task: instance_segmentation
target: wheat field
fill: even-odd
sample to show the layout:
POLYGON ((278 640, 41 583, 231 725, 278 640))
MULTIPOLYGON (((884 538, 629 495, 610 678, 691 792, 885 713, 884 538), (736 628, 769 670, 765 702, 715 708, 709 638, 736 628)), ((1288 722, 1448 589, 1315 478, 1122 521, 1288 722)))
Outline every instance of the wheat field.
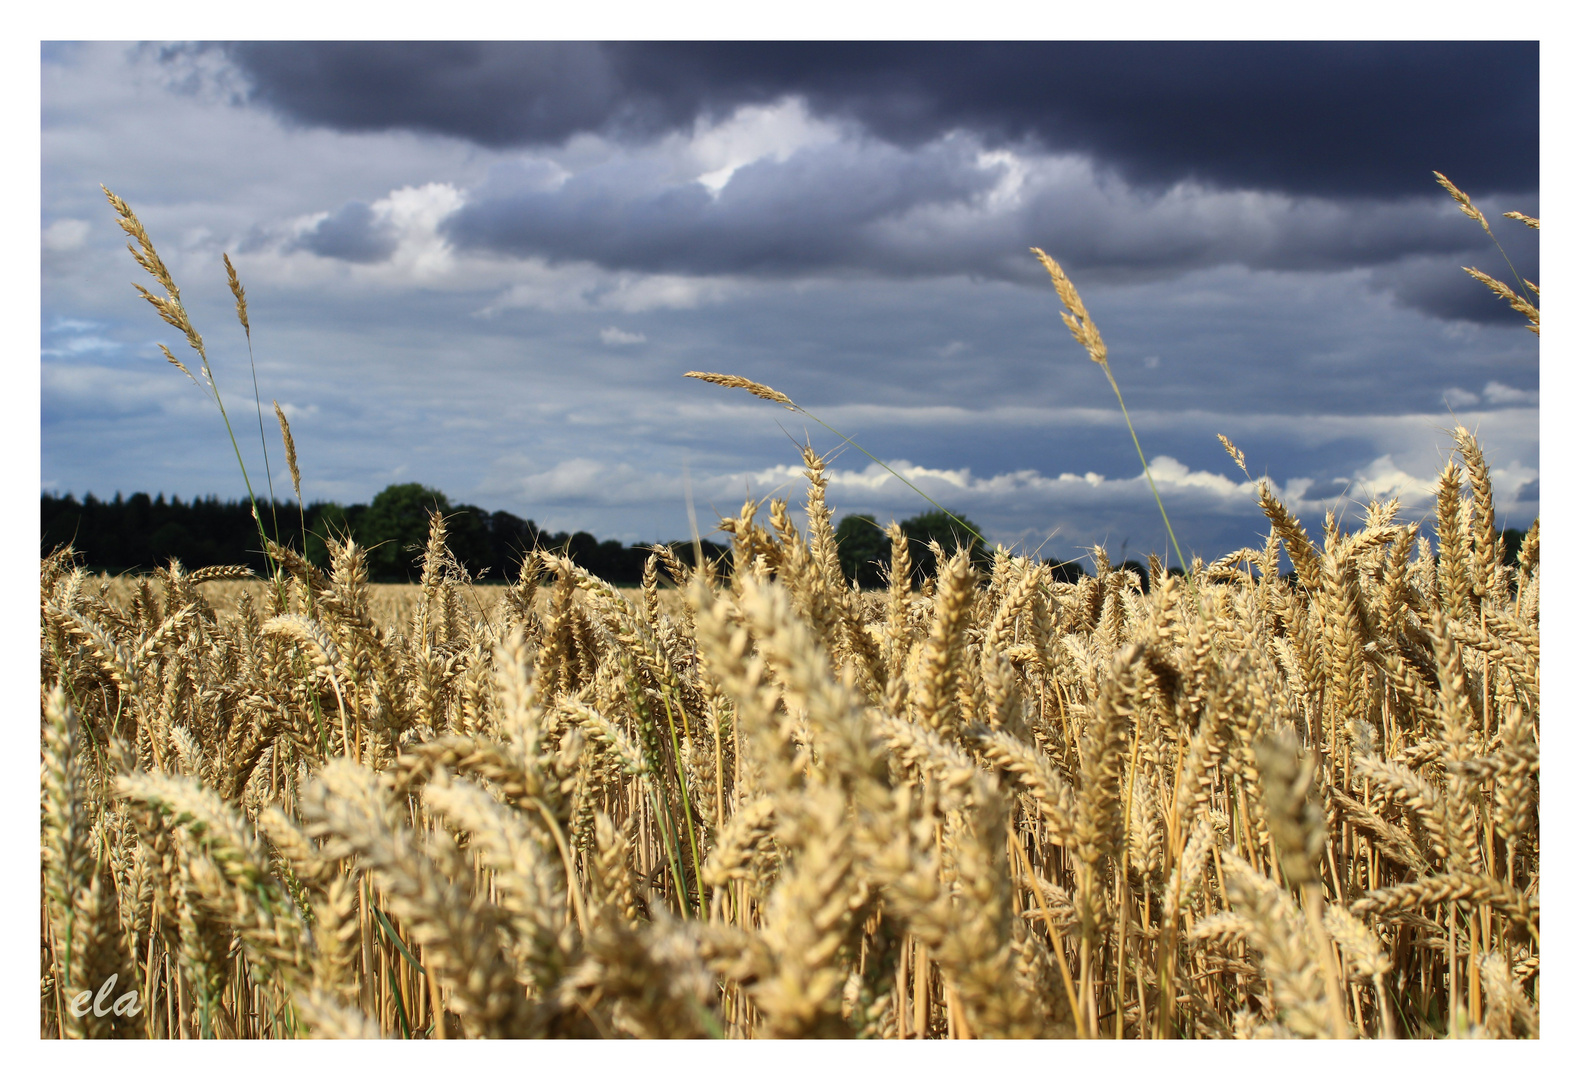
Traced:
POLYGON ((532 553, 511 587, 473 594, 446 553, 442 519, 434 518, 422 584, 376 604, 359 547, 338 543, 328 574, 281 548, 276 579, 207 598, 236 568, 167 569, 139 581, 95 581, 60 551, 41 563, 42 867, 41 1034, 95 1037, 1003 1037, 1536 1036, 1539 997, 1538 530, 1506 567, 1485 459, 1464 430, 1437 493, 1436 548, 1390 504, 1373 505, 1358 532, 1327 521, 1319 544, 1265 491, 1266 541, 1142 592, 1134 572, 1108 566, 1076 585, 1051 581, 1047 566, 998 550, 987 573, 958 551, 917 587, 897 527, 889 592, 853 592, 839 570, 820 459, 808 451, 805 536, 780 501, 727 518, 731 564, 694 571, 666 548, 653 552, 643 589, 620 592, 551 553, 532 553), (137 1015, 76 1015, 71 1000, 113 976, 137 994, 137 1015), (1277 575, 1282 550, 1299 577, 1277 575))
MULTIPOLYGON (((1539 527, 1506 553, 1483 447, 1460 427, 1428 517, 1409 521, 1397 500, 1371 503, 1351 528, 1330 513, 1314 537, 1263 482, 1266 535, 1214 562, 1174 575, 1153 555, 1147 581, 1094 548, 1095 574, 1072 584, 1012 551, 931 550, 932 575, 913 573, 913 542, 891 524, 889 589, 862 593, 841 570, 822 457, 806 448, 804 531, 780 499, 719 522, 732 547, 719 564, 654 547, 640 589, 615 589, 553 551, 530 551, 508 587, 475 587, 447 547, 443 517, 432 516, 420 586, 370 586, 365 548, 328 537, 328 568, 259 535, 275 571, 259 581, 244 567, 165 568, 143 579, 90 576, 65 547, 40 564, 41 850, 40 1035, 49 1038, 1015 1038, 1166 1039, 1538 1037, 1540 996, 1539 527)), ((139 261, 166 294, 142 293, 189 341, 203 382, 166 349, 165 356, 225 410, 175 285, 129 207, 110 196, 139 261)), ((1070 312, 1064 319, 1113 384, 1101 338, 1058 264, 1039 252, 1070 312)), ((782 394, 737 376, 696 375, 798 408, 782 394)), ((281 413, 289 469, 300 497, 296 451, 281 413)), ((249 333, 243 289, 230 270, 239 318, 249 333)))

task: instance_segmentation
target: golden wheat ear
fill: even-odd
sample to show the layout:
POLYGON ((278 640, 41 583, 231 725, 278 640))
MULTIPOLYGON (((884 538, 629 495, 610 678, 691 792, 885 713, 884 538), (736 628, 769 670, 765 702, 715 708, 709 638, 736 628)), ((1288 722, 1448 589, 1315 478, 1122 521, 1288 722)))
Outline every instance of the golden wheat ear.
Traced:
POLYGON ((685 377, 693 378, 722 387, 743 389, 760 398, 780 404, 791 410, 796 408, 795 403, 786 395, 764 384, 736 375, 690 371, 685 373, 685 377))
POLYGON ((301 499, 300 480, 300 473, 297 460, 296 448, 288 420, 279 403, 275 400, 273 405, 281 432, 282 439, 286 454, 288 469, 292 479, 294 492, 299 500, 301 499))

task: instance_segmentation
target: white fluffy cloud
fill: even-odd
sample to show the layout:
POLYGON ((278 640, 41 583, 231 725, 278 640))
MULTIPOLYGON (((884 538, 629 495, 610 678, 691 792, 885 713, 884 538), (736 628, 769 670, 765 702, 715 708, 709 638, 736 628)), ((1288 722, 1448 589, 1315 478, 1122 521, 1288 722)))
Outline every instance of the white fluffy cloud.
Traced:
POLYGON ((83 220, 74 218, 61 218, 53 222, 42 231, 42 242, 44 250, 52 252, 65 252, 77 250, 85 244, 90 230, 89 223, 83 220))
POLYGON ((599 331, 599 338, 606 345, 618 347, 645 343, 647 339, 643 333, 626 331, 614 326, 608 326, 599 331))

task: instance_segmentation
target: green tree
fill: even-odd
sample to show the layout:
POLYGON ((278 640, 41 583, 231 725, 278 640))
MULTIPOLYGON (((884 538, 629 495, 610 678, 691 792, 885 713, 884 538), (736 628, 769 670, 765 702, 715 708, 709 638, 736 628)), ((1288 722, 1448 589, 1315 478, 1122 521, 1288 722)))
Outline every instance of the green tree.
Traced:
POLYGON ((446 519, 447 543, 458 561, 478 580, 485 576, 492 578, 500 578, 513 573, 519 568, 519 559, 516 566, 504 567, 496 560, 489 528, 490 514, 476 505, 462 504, 456 506, 446 519))
POLYGON ((976 536, 962 528, 961 521, 977 534, 982 532, 981 528, 964 516, 950 511, 930 510, 903 521, 899 524, 910 542, 910 551, 914 578, 919 581, 921 576, 931 576, 937 573, 936 561, 929 546, 929 541, 937 541, 947 556, 961 549, 969 549, 972 562, 980 569, 991 567, 991 557, 985 546, 976 536))
POLYGON ((421 564, 428 537, 430 511, 447 513, 451 507, 444 493, 416 483, 390 485, 377 495, 354 529, 357 540, 369 549, 370 578, 398 582, 415 581, 421 576, 421 564))
MULTIPOLYGON (((933 510, 916 515, 899 523, 909 542, 914 583, 919 583, 922 577, 936 574, 936 561, 929 546, 929 541, 937 541, 947 555, 963 548, 970 551, 973 563, 981 570, 991 566, 991 556, 984 544, 960 523, 979 533, 981 529, 968 519, 949 511, 933 510)), ((886 582, 890 555, 890 542, 873 515, 856 514, 843 517, 835 530, 842 568, 848 580, 855 580, 864 588, 882 587, 886 582)))
POLYGON ((1052 579, 1056 582, 1069 583, 1078 583, 1083 577, 1088 576, 1084 567, 1079 561, 1071 560, 1048 559, 1044 562, 1051 568, 1052 579))
POLYGON ((890 544, 882 528, 873 515, 857 514, 843 517, 834 531, 842 568, 847 580, 857 582, 863 588, 879 588, 885 583, 882 568, 889 563, 890 544))
POLYGON ((1503 561, 1505 565, 1513 567, 1518 565, 1518 556, 1527 534, 1527 530, 1512 528, 1505 528, 1501 533, 1504 546, 1504 554, 1503 561))
POLYGON ((316 504, 310 508, 305 554, 309 561, 320 567, 328 568, 331 562, 326 542, 329 539, 342 540, 348 536, 354 535, 351 515, 347 508, 334 502, 316 504))
POLYGON ((1136 573, 1139 579, 1142 593, 1150 593, 1150 571, 1146 563, 1131 559, 1123 561, 1118 568, 1131 570, 1136 573))

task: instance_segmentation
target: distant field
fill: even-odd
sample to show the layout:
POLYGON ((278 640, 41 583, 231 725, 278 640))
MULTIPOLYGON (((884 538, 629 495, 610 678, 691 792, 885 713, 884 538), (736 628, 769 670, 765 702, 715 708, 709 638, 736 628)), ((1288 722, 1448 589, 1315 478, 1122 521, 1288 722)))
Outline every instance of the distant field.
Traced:
MULTIPOLYGON (((369 584, 368 589, 370 615, 380 625, 403 627, 409 622, 421 593, 421 586, 413 585, 369 584)), ((242 593, 250 595, 258 609, 262 611, 270 585, 259 579, 203 582, 194 587, 217 611, 231 612, 242 593)), ((495 613, 507 591, 506 585, 468 585, 456 587, 454 592, 468 619, 477 620, 495 613)), ((109 584, 108 596, 117 604, 128 604, 135 595, 140 583, 155 580, 146 575, 100 575, 90 579, 96 587, 109 584)), ((670 589, 660 589, 659 596, 666 606, 679 607, 679 596, 670 589)), ((632 602, 640 602, 640 588, 616 588, 618 592, 632 602)), ((537 610, 544 609, 547 593, 539 592, 535 602, 537 610)))

